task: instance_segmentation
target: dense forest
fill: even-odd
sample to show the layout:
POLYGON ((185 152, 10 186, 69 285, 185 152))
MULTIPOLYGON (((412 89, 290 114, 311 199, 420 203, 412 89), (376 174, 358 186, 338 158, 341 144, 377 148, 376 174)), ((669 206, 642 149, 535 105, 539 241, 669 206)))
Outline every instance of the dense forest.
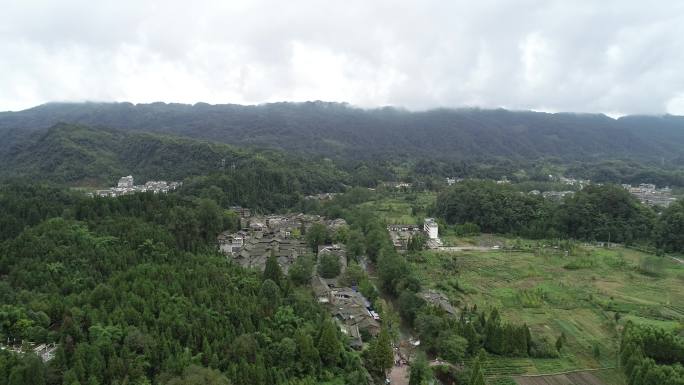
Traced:
POLYGON ((308 193, 339 190, 344 182, 349 180, 348 175, 335 167, 332 163, 307 161, 275 151, 250 151, 223 144, 145 133, 134 133, 108 129, 66 124, 57 124, 46 131, 33 134, 4 153, 0 152, 0 161, 4 166, 0 172, 0 176, 69 184, 104 186, 114 184, 119 177, 130 174, 143 181, 152 179, 179 180, 192 176, 219 173, 239 178, 241 183, 258 182, 288 185, 290 190, 308 193))
MULTIPOLYGON (((505 177, 516 183, 548 181, 551 174, 583 178, 602 183, 653 183, 659 186, 684 186, 684 169, 675 161, 664 163, 664 157, 653 163, 634 155, 619 159, 598 157, 579 161, 560 153, 535 156, 500 155, 496 149, 462 156, 480 147, 475 142, 460 150, 435 151, 428 145, 419 145, 429 153, 402 153, 402 143, 392 144, 396 149, 393 156, 383 156, 375 151, 376 145, 353 143, 353 152, 336 154, 329 151, 319 151, 331 143, 320 132, 298 142, 322 140, 323 142, 291 149, 277 144, 287 144, 289 139, 262 145, 273 149, 256 148, 255 144, 216 138, 236 145, 169 135, 167 129, 153 130, 154 125, 136 130, 126 130, 62 123, 40 129, 4 127, 0 116, 0 162, 7 166, 0 169, 0 179, 17 177, 83 186, 100 186, 112 184, 119 176, 133 174, 139 180, 161 179, 180 180, 186 177, 217 172, 234 171, 238 174, 247 175, 277 169, 287 179, 307 192, 339 191, 342 185, 376 186, 379 182, 403 180, 431 189, 443 186, 445 177, 497 179, 505 177)), ((373 138, 383 146, 397 133, 390 132, 383 138, 373 138)), ((440 136, 442 144, 452 139, 440 136)), ((194 136, 189 133, 180 132, 176 134, 194 136)), ((461 138, 451 138, 460 144, 461 138)))
POLYGON ((653 117, 643 116, 626 117, 615 120, 603 115, 561 113, 553 114, 522 111, 468 109, 440 109, 421 112, 412 112, 396 108, 362 109, 339 103, 309 102, 305 103, 276 103, 253 106, 196 104, 192 105, 157 103, 149 104, 111 103, 57 103, 42 105, 25 111, 0 113, 0 143, 4 146, 31 132, 44 130, 59 122, 78 123, 93 126, 104 126, 121 129, 179 135, 251 147, 270 148, 341 159, 384 159, 422 158, 456 160, 503 158, 519 160, 525 159, 558 158, 565 161, 576 160, 632 159, 677 165, 684 161, 681 144, 684 139, 684 118, 672 116, 653 117))
POLYGON ((0 233, 3 237, 0 246, 0 333, 3 343, 17 345, 26 341, 58 344, 57 356, 46 364, 33 354, 19 355, 0 350, 0 384, 19 385, 64 384, 270 384, 367 383, 370 377, 366 368, 374 368, 372 360, 348 349, 344 336, 314 299, 308 287, 299 287, 282 274, 250 272, 232 264, 215 251, 214 240, 218 231, 235 226, 235 218, 210 199, 173 194, 167 195, 139 194, 113 198, 89 198, 63 189, 37 186, 5 186, 0 191, 0 233))

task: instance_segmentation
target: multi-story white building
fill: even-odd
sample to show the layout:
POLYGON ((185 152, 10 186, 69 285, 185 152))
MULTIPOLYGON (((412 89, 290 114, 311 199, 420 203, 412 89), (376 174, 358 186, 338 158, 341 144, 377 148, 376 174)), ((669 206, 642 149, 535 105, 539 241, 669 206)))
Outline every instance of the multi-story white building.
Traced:
POLYGON ((433 240, 438 239, 438 225, 434 218, 426 218, 424 222, 424 226, 423 231, 427 234, 428 238, 433 240))

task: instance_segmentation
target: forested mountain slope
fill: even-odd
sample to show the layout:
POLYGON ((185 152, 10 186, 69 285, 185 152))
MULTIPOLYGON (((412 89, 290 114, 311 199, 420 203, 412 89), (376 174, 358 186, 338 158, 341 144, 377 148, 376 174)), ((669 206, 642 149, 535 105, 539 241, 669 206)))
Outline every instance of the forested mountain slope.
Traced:
POLYGON ((0 113, 0 150, 29 132, 46 129, 61 121, 130 130, 174 134, 246 146, 275 148, 302 153, 349 159, 412 158, 464 159, 500 157, 525 160, 552 157, 568 160, 592 160, 626 158, 648 161, 681 161, 684 147, 684 118, 668 116, 662 117, 641 116, 612 119, 604 115, 559 113, 553 114, 524 111, 465 109, 442 109, 420 112, 413 112, 392 108, 365 110, 338 103, 309 102, 305 103, 277 103, 254 106, 197 104, 193 105, 154 103, 133 105, 129 103, 51 103, 23 111, 0 113))
POLYGON ((187 177, 215 173, 230 174, 233 170, 243 178, 281 183, 293 191, 311 192, 336 190, 347 176, 329 163, 319 164, 302 160, 272 151, 255 152, 240 149, 224 144, 153 134, 91 128, 85 126, 60 123, 44 131, 36 131, 16 142, 11 147, 0 152, 0 161, 3 165, 0 176, 7 177, 17 177, 61 183, 102 186, 113 183, 123 175, 133 174, 141 182, 152 179, 180 180, 187 177))

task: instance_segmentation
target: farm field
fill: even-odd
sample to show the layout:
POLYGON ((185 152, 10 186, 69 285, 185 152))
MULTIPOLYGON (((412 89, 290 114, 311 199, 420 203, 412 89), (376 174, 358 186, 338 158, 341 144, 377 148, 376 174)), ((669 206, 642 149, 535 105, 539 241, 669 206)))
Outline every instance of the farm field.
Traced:
MULTIPOLYGON (((568 339, 558 359, 509 358, 491 357, 485 365, 485 374, 491 378, 505 378, 513 375, 556 373, 580 369, 615 367, 619 330, 627 320, 656 325, 669 329, 681 328, 684 313, 684 266, 670 258, 660 258, 631 249, 621 248, 608 249, 577 245, 569 255, 551 247, 544 248, 535 241, 499 239, 504 244, 516 243, 529 251, 453 252, 449 253, 426 251, 410 260, 426 285, 444 292, 452 302, 460 306, 476 304, 479 310, 488 310, 497 306, 504 320, 528 324, 534 336, 541 336, 552 342, 563 332, 568 339), (643 261, 654 259, 659 263, 654 275, 642 274, 640 267, 643 261)), ((596 372, 595 376, 607 385, 624 383, 621 376, 596 372)))
POLYGON ((435 193, 427 192, 421 192, 419 193, 396 193, 383 195, 377 199, 362 203, 359 207, 370 212, 375 216, 379 218, 387 224, 416 224, 427 216, 427 208, 434 203, 435 197, 435 193))
MULTIPOLYGON (((606 370, 602 371, 583 371, 564 374, 528 377, 523 376, 515 377, 514 380, 517 385, 603 385, 607 383, 615 383, 616 377, 622 376, 614 370, 606 370), (606 382, 607 378, 610 382, 606 382)), ((622 381, 622 379, 618 377, 617 381, 622 381)))

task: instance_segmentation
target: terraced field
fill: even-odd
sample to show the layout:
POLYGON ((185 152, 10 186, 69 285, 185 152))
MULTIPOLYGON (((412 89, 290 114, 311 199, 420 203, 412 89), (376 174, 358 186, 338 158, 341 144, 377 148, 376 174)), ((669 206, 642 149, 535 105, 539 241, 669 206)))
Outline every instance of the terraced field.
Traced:
POLYGON ((580 371, 554 375, 534 376, 517 376, 512 379, 514 384, 521 385, 603 385, 623 382, 622 376, 617 369, 608 369, 610 370, 588 371, 580 371))
MULTIPOLYGON (((486 374, 493 380, 524 374, 556 373, 579 369, 611 367, 615 365, 619 331, 626 320, 657 325, 671 329, 681 327, 684 319, 684 266, 671 259, 663 258, 664 266, 661 276, 650 276, 640 273, 638 266, 646 254, 625 248, 609 249, 580 246, 570 256, 553 248, 532 248, 526 252, 467 252, 450 254, 427 252, 411 261, 425 282, 445 293, 456 305, 477 304, 479 309, 499 308, 505 320, 529 325, 533 334, 554 341, 563 332, 568 339, 559 359, 505 358, 491 359, 485 366, 486 374)), ((606 384, 622 384, 618 375, 602 381, 606 384)))

